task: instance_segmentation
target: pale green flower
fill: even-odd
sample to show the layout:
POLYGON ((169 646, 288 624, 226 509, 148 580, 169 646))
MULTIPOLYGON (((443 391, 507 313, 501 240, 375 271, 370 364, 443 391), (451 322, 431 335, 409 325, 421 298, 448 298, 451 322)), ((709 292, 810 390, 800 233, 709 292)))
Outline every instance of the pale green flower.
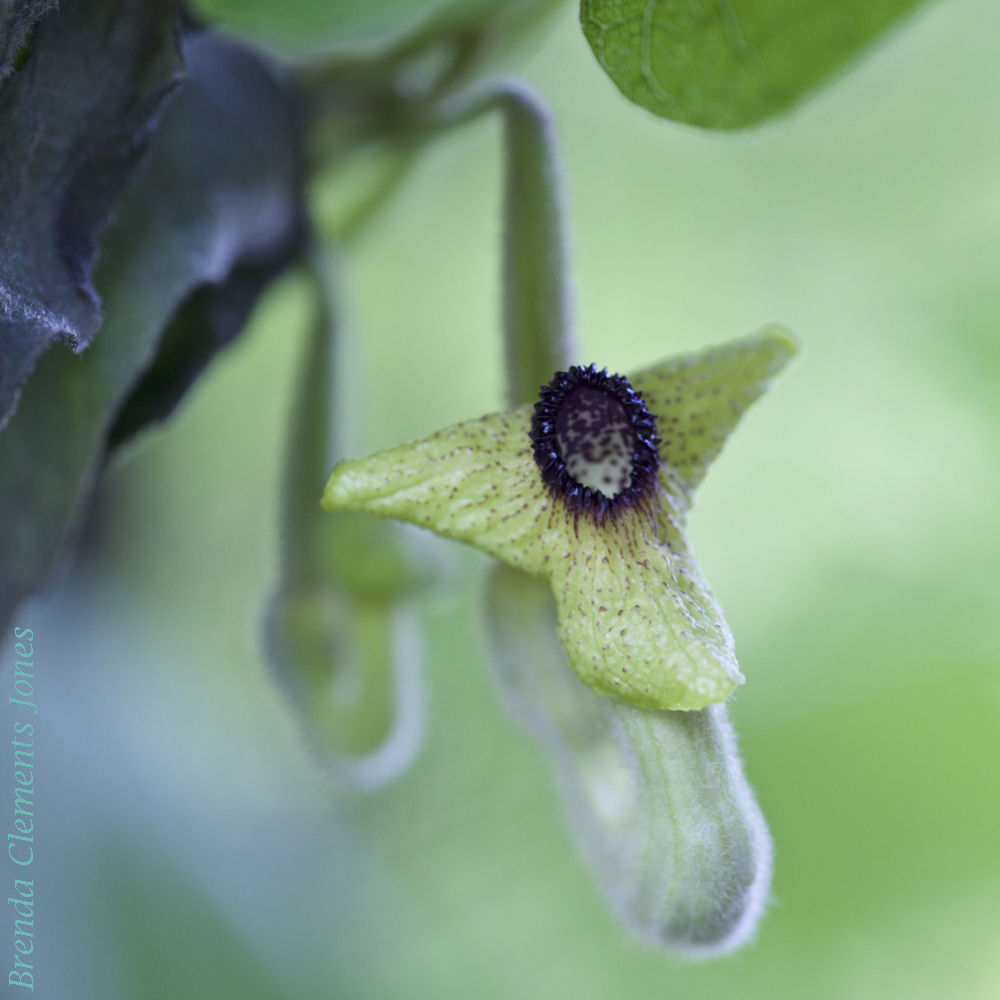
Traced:
POLYGON ((643 708, 692 710, 724 700, 743 679, 735 658, 730 630, 688 546, 684 527, 695 489, 735 424, 797 350, 791 336, 781 328, 769 327, 754 336, 694 355, 671 359, 630 376, 632 395, 618 377, 575 368, 546 386, 540 403, 462 423, 415 442, 391 448, 363 459, 341 461, 334 469, 322 498, 326 509, 355 509, 407 521, 475 546, 515 568, 549 581, 557 603, 560 640, 575 674, 594 691, 643 708), (538 423, 548 405, 548 424, 538 423))

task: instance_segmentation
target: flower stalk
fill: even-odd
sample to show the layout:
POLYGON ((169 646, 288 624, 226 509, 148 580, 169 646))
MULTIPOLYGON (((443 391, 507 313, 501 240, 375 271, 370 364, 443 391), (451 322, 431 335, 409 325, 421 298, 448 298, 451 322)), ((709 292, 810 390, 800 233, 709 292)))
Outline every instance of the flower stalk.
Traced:
POLYGON ((434 128, 452 128, 496 111, 503 122, 503 323, 508 403, 512 408, 536 400, 540 387, 551 378, 553 373, 569 365, 575 353, 568 244, 565 229, 564 185, 554 125, 549 109, 536 93, 519 80, 500 77, 442 102, 431 117, 434 128))

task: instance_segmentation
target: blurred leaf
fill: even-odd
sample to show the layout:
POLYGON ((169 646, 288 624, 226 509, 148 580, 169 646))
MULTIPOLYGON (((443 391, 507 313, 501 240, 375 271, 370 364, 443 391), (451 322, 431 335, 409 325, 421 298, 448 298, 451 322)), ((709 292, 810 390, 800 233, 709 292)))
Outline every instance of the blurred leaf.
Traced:
POLYGON ((274 0, 193 0, 190 6, 195 13, 211 22, 222 22, 238 29, 275 35, 280 38, 317 41, 317 35, 326 43, 366 41, 374 36, 399 34, 415 21, 425 17, 446 5, 450 0, 289 0, 279 3, 274 0))
POLYGON ((921 2, 915 0, 721 0, 716 4, 693 0, 659 3, 646 0, 581 0, 581 21, 585 35, 602 67, 629 100, 664 118, 706 128, 737 129, 755 125, 791 108, 795 103, 841 69, 921 2))
POLYGON ((190 8, 206 21, 223 23, 258 40, 289 47, 294 51, 377 45, 391 45, 414 33, 432 33, 467 29, 506 8, 527 9, 551 4, 551 0, 282 0, 192 0, 190 8))
POLYGON ((241 333, 252 310, 270 282, 287 267, 296 253, 302 236, 301 226, 292 226, 286 233, 287 237, 240 261, 223 282, 198 287, 185 302, 161 338, 155 358, 122 406, 108 435, 108 448, 114 450, 152 424, 166 420, 217 352, 232 342, 241 333))
POLYGON ((0 0, 0 86, 9 73, 36 22, 43 16, 56 8, 58 0, 0 0))
POLYGON ((180 303, 205 282, 224 282, 239 261, 268 258, 299 226, 297 151, 288 98, 267 66, 252 54, 203 33, 187 38, 183 52, 191 74, 167 109, 148 158, 119 206, 116 223, 106 234, 94 279, 103 299, 106 320, 92 347, 79 359, 60 347, 47 352, 26 388, 19 409, 0 437, 0 467, 12 471, 0 480, 0 551, 3 555, 0 583, 0 632, 17 604, 44 581, 103 460, 105 437, 116 412, 155 350, 159 335, 180 303))
POLYGON ((4 221, 0 233, 0 429, 10 416, 22 386, 42 352, 58 337, 67 340, 78 352, 87 346, 100 324, 99 299, 91 281, 97 238, 142 154, 154 117, 182 68, 175 45, 174 0, 68 0, 57 13, 40 24, 29 57, 0 92, 0 201, 4 206, 4 221))

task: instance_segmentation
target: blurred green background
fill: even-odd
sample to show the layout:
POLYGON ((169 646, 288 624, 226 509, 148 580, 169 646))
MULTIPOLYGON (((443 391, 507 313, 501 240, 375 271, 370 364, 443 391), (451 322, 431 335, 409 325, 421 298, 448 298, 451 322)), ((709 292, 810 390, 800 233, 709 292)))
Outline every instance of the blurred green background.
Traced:
MULTIPOLYGON (((997 998, 1000 994, 1000 124, 1000 7, 988 0, 936 4, 791 118, 751 135, 712 137, 655 120, 625 103, 596 65, 570 11, 520 69, 552 103, 562 135, 569 183, 582 358, 621 371, 783 321, 802 337, 804 355, 748 417, 705 482, 691 523, 695 547, 731 623, 747 683, 731 704, 747 766, 777 845, 773 900, 755 943, 728 959, 692 966, 634 944, 614 921, 571 840, 542 750, 503 714, 481 650, 478 601, 485 560, 440 542, 451 572, 423 604, 428 695, 426 744, 413 768, 393 786, 369 796, 335 790, 314 772, 260 656, 260 617, 279 565, 278 507, 287 413, 310 308, 304 282, 293 276, 271 290, 244 339, 212 368, 167 430, 148 437, 111 471, 86 551, 57 585, 22 609, 16 624, 34 629, 39 683, 37 993, 68 998, 653 998, 997 998)), ((502 406, 499 282, 499 152, 497 123, 480 123, 438 143, 350 255, 350 317, 365 334, 366 446, 378 448, 502 406)))

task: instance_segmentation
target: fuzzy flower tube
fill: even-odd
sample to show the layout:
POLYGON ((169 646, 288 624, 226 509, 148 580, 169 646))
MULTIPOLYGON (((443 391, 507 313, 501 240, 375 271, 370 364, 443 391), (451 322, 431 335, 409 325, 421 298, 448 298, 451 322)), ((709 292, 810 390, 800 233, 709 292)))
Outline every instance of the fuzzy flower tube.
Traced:
POLYGON ((729 953, 753 935, 765 904, 771 878, 771 846, 766 824, 744 775, 724 704, 692 712, 651 711, 595 695, 577 681, 558 642, 555 605, 547 584, 499 563, 488 576, 486 608, 487 640, 496 675, 508 709, 547 748, 572 829, 616 914, 640 939, 691 959, 729 953))

